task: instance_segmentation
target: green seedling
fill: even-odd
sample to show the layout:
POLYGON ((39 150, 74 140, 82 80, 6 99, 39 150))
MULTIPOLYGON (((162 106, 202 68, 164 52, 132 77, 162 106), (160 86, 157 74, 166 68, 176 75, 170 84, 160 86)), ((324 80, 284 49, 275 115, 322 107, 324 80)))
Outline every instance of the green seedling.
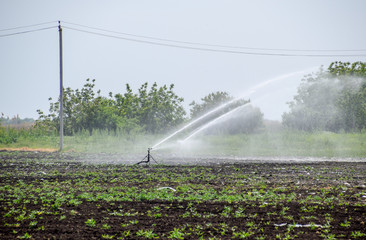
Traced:
POLYGON ((95 227, 96 225, 96 221, 92 218, 90 219, 89 219, 84 223, 88 226, 91 227, 95 227))

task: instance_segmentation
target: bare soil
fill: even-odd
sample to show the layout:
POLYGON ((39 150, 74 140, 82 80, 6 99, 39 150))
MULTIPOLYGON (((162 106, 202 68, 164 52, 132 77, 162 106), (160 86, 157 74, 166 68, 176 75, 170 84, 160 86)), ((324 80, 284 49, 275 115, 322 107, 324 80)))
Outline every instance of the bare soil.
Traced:
POLYGON ((49 148, 32 148, 26 147, 22 147, 20 148, 0 148, 0 151, 16 151, 33 152, 54 152, 58 151, 57 149, 49 148))
MULTIPOLYGON (((123 164, 117 162, 117 155, 109 156, 115 161, 110 161, 105 164, 86 164, 84 160, 89 157, 80 155, 64 154, 53 152, 18 152, 2 150, 0 154, 1 167, 0 172, 0 239, 14 239, 31 237, 33 239, 100 239, 104 238, 123 239, 149 239, 149 235, 142 236, 139 232, 154 230, 150 238, 169 239, 238 239, 242 238, 253 239, 333 239, 366 239, 366 214, 366 163, 362 161, 313 161, 309 162, 283 161, 247 161, 234 159, 222 161, 211 159, 196 170, 196 161, 189 165, 155 165, 131 166, 133 172, 134 167, 138 173, 142 168, 145 174, 133 176, 141 181, 129 181, 127 177, 122 182, 114 179, 128 176, 123 164), (167 186, 177 190, 176 194, 187 194, 179 191, 179 186, 203 186, 211 188, 222 194, 231 191, 249 193, 273 191, 280 196, 293 193, 295 197, 292 201, 277 199, 278 204, 265 203, 261 200, 239 201, 194 200, 144 199, 132 201, 113 201, 80 199, 82 203, 77 205, 64 204, 55 212, 50 212, 34 219, 20 220, 6 214, 12 209, 23 209, 27 214, 41 210, 41 201, 34 202, 43 196, 29 196, 29 201, 17 202, 6 189, 5 185, 18 185, 20 180, 24 185, 36 187, 42 186, 42 182, 64 186, 58 191, 71 191, 76 196, 81 194, 77 184, 86 180, 102 186, 105 192, 118 186, 126 186, 138 189, 167 186), (164 172, 174 176, 187 174, 191 171, 198 171, 217 176, 209 181, 205 176, 188 179, 184 182, 176 182, 173 177, 157 182, 142 181, 147 177, 164 172), (315 196, 321 196, 323 202, 314 203, 306 200, 315 196), (96 224, 93 228, 87 224, 88 219, 94 219, 96 224), (242 216, 234 216, 240 209, 245 209, 242 216), (99 173, 103 177, 98 179, 91 173, 99 173), (113 212, 130 213, 114 216, 113 212), (178 228, 183 235, 173 233, 178 228), (316 210, 309 212, 302 210, 311 208, 316 210), (32 221, 37 221, 36 227, 31 226, 32 221), (227 208, 232 212, 225 215, 227 208), (259 183, 265 185, 264 189, 260 187, 259 183), (245 236, 245 232, 252 233, 245 236)), ((106 159, 107 155, 94 155, 95 160, 102 157, 106 159)))

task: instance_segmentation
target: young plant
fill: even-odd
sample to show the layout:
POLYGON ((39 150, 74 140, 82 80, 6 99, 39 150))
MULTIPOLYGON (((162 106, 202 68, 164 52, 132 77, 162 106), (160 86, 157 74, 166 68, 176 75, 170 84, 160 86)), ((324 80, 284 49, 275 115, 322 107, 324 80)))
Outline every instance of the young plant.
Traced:
POLYGON ((102 229, 106 229, 106 230, 111 228, 112 227, 107 224, 103 224, 101 228, 102 229))
POLYGON ((184 239, 185 233, 181 231, 182 230, 178 228, 174 228, 174 230, 170 232, 169 238, 176 239, 184 239))
POLYGON ((362 238, 366 236, 366 234, 359 231, 354 231, 351 233, 351 237, 354 238, 362 238))
POLYGON ((153 230, 147 230, 145 231, 141 229, 137 231, 136 235, 140 237, 144 237, 148 239, 156 238, 159 236, 155 233, 153 233, 153 230))
POLYGON ((96 221, 92 218, 90 219, 89 219, 84 223, 88 226, 91 227, 95 227, 96 225, 96 221))

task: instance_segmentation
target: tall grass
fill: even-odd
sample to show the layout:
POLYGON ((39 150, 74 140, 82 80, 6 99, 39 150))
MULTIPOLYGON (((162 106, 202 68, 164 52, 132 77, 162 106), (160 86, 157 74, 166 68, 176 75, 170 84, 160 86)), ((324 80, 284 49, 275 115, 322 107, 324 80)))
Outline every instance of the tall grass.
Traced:
MULTIPOLYGON (((63 150, 66 151, 78 152, 99 153, 103 152, 108 153, 117 153, 124 154, 145 152, 147 148, 152 146, 162 136, 158 135, 145 135, 140 133, 132 134, 127 134, 121 131, 115 133, 111 133, 105 130, 94 130, 92 136, 90 136, 88 131, 82 131, 72 136, 64 136, 63 150)), ((0 126, 0 148, 11 148, 15 149, 20 148, 49 149, 58 150, 60 145, 60 138, 58 134, 35 128, 13 128, 0 126)))
MULTIPOLYGON (((220 156, 244 156, 251 157, 260 156, 313 157, 351 157, 366 158, 366 133, 341 133, 319 132, 310 133, 297 131, 292 131, 283 129, 278 131, 265 131, 257 134, 215 135, 200 136, 184 144, 179 143, 179 141, 165 143, 153 150, 157 153, 166 154, 177 154, 193 156, 205 155, 220 156)), ((109 133, 106 131, 94 131, 91 137, 87 131, 71 136, 64 136, 64 151, 68 151, 96 153, 140 154, 166 136, 160 135, 128 134, 123 132, 109 133)), ((51 148, 57 150, 59 149, 59 138, 58 134, 48 133, 38 129, 19 129, 0 127, 0 148, 19 148, 23 147, 34 148, 51 148)))
POLYGON ((56 135, 53 133, 48 132, 41 128, 36 128, 32 126, 22 127, 8 127, 10 126, 5 127, 0 125, 0 147, 4 148, 5 147, 14 147, 12 148, 25 147, 34 148, 38 147, 49 148, 53 148, 57 147, 57 142, 55 141, 56 135))

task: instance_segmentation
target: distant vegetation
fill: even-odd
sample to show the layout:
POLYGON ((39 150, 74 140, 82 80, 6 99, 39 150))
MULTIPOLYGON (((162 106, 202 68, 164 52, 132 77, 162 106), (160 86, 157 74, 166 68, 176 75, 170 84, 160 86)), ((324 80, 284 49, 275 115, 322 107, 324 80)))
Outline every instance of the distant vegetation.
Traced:
MULTIPOLYGON (((125 133, 142 132, 153 134, 172 129, 184 121, 185 111, 182 105, 183 98, 177 96, 173 91, 174 85, 158 87, 155 82, 148 90, 148 83, 143 84, 135 94, 127 83, 125 94, 117 93, 118 94, 109 93, 109 97, 100 96, 100 90, 95 92, 95 80, 86 79, 87 82, 81 90, 77 89, 66 88, 64 92, 64 131, 65 135, 72 135, 87 130, 91 136, 94 130, 105 130, 116 133, 117 130, 125 133)), ((38 110, 40 117, 36 124, 45 126, 49 129, 55 131, 59 131, 59 100, 50 104, 49 114, 47 116, 43 111, 38 110)))
MULTIPOLYGON (((94 130, 106 130, 111 133, 122 132, 126 134, 134 133, 163 134, 177 127, 186 121, 191 120, 185 117, 186 113, 182 105, 183 99, 175 94, 173 90, 174 85, 158 87, 155 82, 148 90, 148 83, 143 84, 135 94, 127 83, 125 93, 109 93, 109 97, 100 96, 100 90, 95 92, 95 80, 91 80, 87 79, 83 88, 74 90, 70 88, 66 88, 64 92, 64 134, 71 136, 80 132, 88 131, 91 136, 94 130)), ((238 112, 227 127, 223 125, 218 129, 223 133, 251 132, 262 125, 263 115, 259 110, 249 107, 238 112)), ((220 105, 233 99, 227 92, 217 92, 210 94, 202 99, 202 103, 191 103, 191 119, 193 119, 220 105)), ((50 103, 49 114, 45 114, 42 110, 37 110, 40 116, 36 125, 54 132, 59 132, 59 101, 50 103)), ((220 111, 211 116, 208 120, 215 118, 221 115, 249 102, 242 99, 228 105, 220 111)))
POLYGON ((35 137, 37 138, 41 136, 49 135, 49 133, 41 128, 34 126, 34 120, 30 118, 21 119, 18 115, 12 118, 6 117, 2 114, 0 121, 0 144, 11 144, 17 142, 19 138, 31 138, 35 137))
POLYGON ((7 117, 2 113, 1 118, 0 116, 0 121, 1 125, 5 126, 9 126, 17 128, 28 127, 30 127, 35 121, 35 120, 31 118, 27 118, 21 119, 18 115, 11 118, 7 117))
POLYGON ((282 121, 284 125, 290 128, 307 131, 330 131, 335 132, 344 131, 349 132, 360 131, 366 128, 366 63, 360 62, 351 63, 333 62, 329 66, 327 71, 321 70, 316 74, 305 76, 302 83, 298 89, 298 93, 290 104, 290 113, 284 113, 282 121))
MULTIPOLYGON (((108 97, 103 96, 95 88, 95 80, 88 80, 81 90, 66 88, 64 92, 64 128, 66 149, 73 149, 77 151, 108 151, 112 152, 141 151, 139 144, 143 145, 143 149, 191 120, 199 117, 223 103, 232 102, 199 123, 195 128, 205 125, 211 126, 200 133, 203 141, 207 143, 206 150, 200 147, 199 152, 244 154, 263 155, 289 155, 296 156, 309 154, 315 156, 353 156, 362 157, 366 156, 363 145, 366 126, 366 64, 361 62, 350 63, 334 62, 326 70, 320 69, 317 73, 305 76, 293 101, 289 103, 291 111, 283 114, 282 123, 264 121, 262 112, 250 104, 250 100, 240 99, 235 100, 226 92, 214 92, 205 96, 198 102, 191 102, 190 116, 188 118, 182 105, 183 99, 175 94, 173 85, 159 87, 155 82, 150 88, 146 82, 135 93, 127 83, 125 93, 109 93, 108 97), (334 132, 339 134, 329 134, 334 132)), ((59 102, 50 100, 49 115, 38 109, 39 119, 34 123, 32 119, 8 118, 0 117, 0 147, 38 147, 58 148, 59 120, 59 102)))

